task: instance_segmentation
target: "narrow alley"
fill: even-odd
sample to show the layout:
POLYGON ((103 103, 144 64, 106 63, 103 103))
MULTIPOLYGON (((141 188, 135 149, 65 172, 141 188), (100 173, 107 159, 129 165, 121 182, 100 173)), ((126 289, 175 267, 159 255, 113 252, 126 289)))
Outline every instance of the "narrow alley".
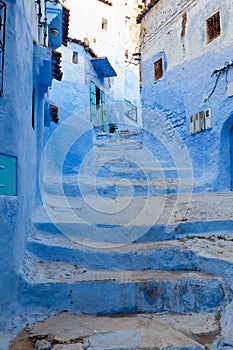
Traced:
POLYGON ((230 23, 233 15, 232 1, 190 0, 50 0, 0 0, 0 240, 1 246, 0 273, 0 350, 233 350, 233 151, 233 60, 232 53, 233 35, 230 23))

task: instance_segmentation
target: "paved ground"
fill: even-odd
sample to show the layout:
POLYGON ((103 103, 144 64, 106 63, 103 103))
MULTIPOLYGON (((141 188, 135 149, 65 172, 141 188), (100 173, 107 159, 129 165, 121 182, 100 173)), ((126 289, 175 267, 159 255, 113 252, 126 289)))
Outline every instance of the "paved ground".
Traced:
POLYGON ((118 349, 143 349, 147 350, 158 349, 171 349, 175 346, 181 349, 187 349, 204 350, 208 344, 213 342, 220 331, 220 327, 218 315, 208 313, 204 314, 183 315, 185 316, 167 314, 157 315, 144 314, 119 316, 92 316, 66 313, 62 313, 54 317, 52 317, 46 320, 27 327, 27 331, 18 336, 17 341, 12 343, 9 350, 33 350, 32 344, 39 344, 38 339, 45 339, 43 345, 47 345, 46 350, 48 349, 48 343, 52 345, 54 350, 70 350, 99 349, 103 350, 118 349), (29 337, 32 341, 30 344, 29 337), (24 348, 19 346, 26 346, 24 348))

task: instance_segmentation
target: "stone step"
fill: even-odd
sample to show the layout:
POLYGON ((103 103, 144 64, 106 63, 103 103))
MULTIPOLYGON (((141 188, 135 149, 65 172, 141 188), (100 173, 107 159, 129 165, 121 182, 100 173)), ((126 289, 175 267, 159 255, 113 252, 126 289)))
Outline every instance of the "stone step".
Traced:
MULTIPOLYGON (((135 196, 159 196, 171 194, 184 193, 190 192, 192 189, 192 180, 176 179, 171 179, 159 178, 155 180, 147 179, 133 179, 134 176, 127 174, 124 177, 123 172, 118 174, 113 178, 99 177, 95 178, 89 177, 76 177, 76 182, 70 183, 66 183, 64 178, 62 182, 63 191, 66 196, 75 197, 80 197, 82 194, 80 187, 86 186, 85 192, 92 196, 97 192, 100 196, 107 197, 126 196, 130 195, 135 196)), ((60 185, 54 182, 52 183, 44 183, 43 187, 43 191, 53 195, 59 194, 60 185)), ((139 176, 143 177, 143 173, 139 176)))
POLYGON ((104 242, 99 246, 94 241, 86 245, 78 243, 66 236, 61 234, 52 234, 48 232, 42 232, 36 231, 29 238, 27 244, 27 249, 41 260, 54 261, 62 261, 71 263, 93 269, 101 269, 112 270, 116 269, 133 270, 147 270, 151 269, 156 270, 187 270, 196 269, 196 255, 192 252, 191 247, 189 248, 181 241, 170 241, 146 243, 133 243, 117 247, 104 247, 104 242))
POLYGON ((121 139, 109 140, 108 140, 99 144, 97 144, 98 149, 103 149, 108 151, 113 150, 115 150, 119 152, 123 151, 132 150, 138 150, 143 149, 143 146, 142 141, 138 140, 132 140, 125 138, 119 138, 121 139))
MULTIPOLYGON (((219 338, 221 333, 221 329, 218 314, 206 313, 183 315, 166 314, 160 315, 152 314, 148 315, 144 314, 120 315, 111 316, 91 315, 85 315, 65 312, 46 319, 42 322, 38 322, 27 326, 27 336, 35 342, 38 340, 46 340, 49 338, 54 350, 82 350, 86 349, 93 350, 134 350, 138 349, 143 350, 200 350, 209 349, 211 344, 219 338)), ((18 347, 22 344, 18 341, 18 347)), ((17 343, 17 339, 13 341, 17 343)))
POLYGON ((232 202, 232 194, 228 196, 222 196, 218 194, 204 194, 204 198, 198 195, 189 196, 183 195, 171 198, 159 197, 142 197, 132 198, 128 197, 106 198, 85 196, 85 192, 83 198, 66 197, 49 195, 45 196, 44 201, 46 210, 39 207, 35 212, 33 220, 36 230, 56 234, 62 233, 77 242, 86 246, 99 247, 106 247, 136 242, 148 242, 170 240, 192 236, 204 235, 221 232, 233 233, 232 202))
POLYGON ((91 155, 93 156, 93 160, 99 160, 103 161, 117 159, 121 158, 132 161, 136 163, 141 163, 165 165, 165 164, 169 166, 174 165, 174 161, 171 159, 167 159, 161 155, 156 155, 152 153, 150 149, 145 146, 140 142, 136 141, 124 140, 119 141, 113 140, 114 141, 102 143, 98 145, 93 147, 91 151, 91 155))
POLYGON ((115 270, 110 271, 87 269, 70 263, 42 261, 29 254, 25 258, 21 270, 22 280, 20 302, 24 305, 31 305, 51 308, 55 311, 61 311, 65 310, 73 312, 79 312, 105 314, 121 313, 144 312, 154 312, 159 313, 166 312, 182 314, 189 312, 205 312, 213 310, 223 305, 225 293, 221 283, 221 279, 215 276, 193 271, 164 271, 142 270, 138 271, 124 270, 115 270))

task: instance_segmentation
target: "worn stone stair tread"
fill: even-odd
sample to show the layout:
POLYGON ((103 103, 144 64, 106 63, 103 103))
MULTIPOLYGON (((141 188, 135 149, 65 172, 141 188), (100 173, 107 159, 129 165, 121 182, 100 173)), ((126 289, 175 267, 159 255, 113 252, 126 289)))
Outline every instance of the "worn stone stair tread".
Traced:
POLYGON ((165 281, 194 280, 221 280, 219 277, 196 271, 183 270, 177 271, 153 270, 110 270, 90 269, 83 267, 78 267, 77 265, 66 262, 56 261, 45 261, 39 260, 31 255, 24 259, 24 265, 22 268, 25 276, 32 283, 40 284, 41 283, 55 283, 93 281, 106 281, 129 282, 165 281))
POLYGON ((88 349, 98 349, 104 350, 119 349, 132 350, 136 349, 155 350, 165 349, 174 350, 197 350, 206 349, 207 345, 212 343, 220 335, 220 328, 218 315, 211 313, 204 313, 184 315, 164 314, 159 315, 153 314, 138 314, 107 316, 78 314, 65 312, 36 323, 28 325, 27 328, 30 338, 35 339, 45 339, 50 335, 52 345, 55 344, 54 350, 68 350, 79 349, 84 350, 88 344, 88 349))
POLYGON ((212 274, 208 274, 192 270, 169 270, 123 270, 119 269, 107 270, 88 268, 62 261, 50 261, 40 260, 32 254, 27 254, 19 271, 22 288, 20 299, 22 305, 35 305, 39 302, 41 306, 50 308, 52 304, 55 311, 70 311, 101 314, 107 314, 141 312, 155 312, 159 313, 166 312, 182 314, 189 312, 205 312, 219 309, 225 301, 226 297, 225 287, 221 278, 212 274))
MULTIPOLYGON (((101 186, 113 186, 113 185, 126 187, 129 186, 155 186, 163 188, 173 187, 176 188, 179 184, 179 187, 190 187, 190 183, 184 179, 171 178, 167 179, 163 178, 151 180, 152 179, 132 179, 125 177, 121 179, 121 178, 100 177, 96 178, 90 178, 84 177, 80 179, 83 186, 84 185, 95 185, 96 187, 101 186)), ((73 185, 79 185, 77 184, 79 183, 75 184, 73 185)))
MULTIPOLYGON (((122 175, 122 177, 116 178, 103 177, 98 179, 94 178, 85 178, 79 180, 81 181, 76 183, 70 184, 62 183, 62 187, 63 186, 71 191, 73 189, 74 193, 73 197, 77 196, 75 190, 80 188, 80 186, 88 186, 88 188, 84 191, 90 195, 94 194, 96 190, 98 191, 104 188, 109 191, 114 187, 118 190, 121 188, 124 191, 128 189, 128 188, 132 188, 132 194, 135 189, 143 189, 148 191, 144 195, 157 196, 165 195, 173 189, 178 190, 186 189, 186 192, 191 191, 191 182, 184 179, 177 179, 173 178, 165 179, 163 178, 151 180, 149 179, 143 179, 133 180, 122 175), (151 189, 153 191, 151 194, 151 189), (161 189, 163 191, 161 194, 161 189), (157 192, 155 191, 157 188, 157 192)), ((44 184, 43 191, 45 192, 54 194, 59 193, 59 184, 54 184, 50 185, 44 184)), ((127 196, 128 190, 127 194, 121 193, 121 195, 127 196)), ((112 193, 112 198, 114 195, 112 193)))
POLYGON ((201 260, 202 264, 204 258, 206 264, 203 271, 207 271, 210 273, 223 274, 223 270, 227 272, 231 267, 233 263, 233 241, 232 236, 224 232, 220 232, 204 236, 186 238, 181 240, 174 240, 153 242, 137 243, 132 243, 125 245, 104 248, 104 243, 99 245, 95 243, 87 245, 81 244, 72 240, 64 235, 52 234, 48 232, 37 231, 29 238, 27 246, 28 250, 39 258, 50 261, 54 261, 58 260, 75 264, 89 268, 110 270, 115 269, 136 270, 141 269, 168 270, 182 270, 197 269, 201 260))
POLYGON ((50 232, 34 230, 28 239, 31 244, 37 243, 49 246, 65 248, 75 250, 89 250, 91 251, 96 250, 108 254, 112 252, 117 252, 122 253, 135 252, 139 253, 141 252, 154 250, 165 249, 174 249, 187 250, 190 248, 183 241, 179 240, 156 241, 152 242, 138 243, 130 243, 118 246, 112 246, 107 249, 100 246, 95 249, 95 247, 87 246, 81 244, 62 234, 53 234, 50 232))
MULTIPOLYGON (((145 206, 146 203, 149 203, 149 207, 153 209, 155 213, 163 202, 168 210, 173 210, 176 205, 171 217, 171 212, 168 213, 171 224, 180 222, 185 215, 185 222, 195 222, 227 221, 231 222, 229 229, 233 230, 233 193, 204 193, 200 194, 196 193, 194 194, 188 193, 168 197, 164 196, 156 196, 146 197, 148 196, 135 197, 139 206, 145 206), (203 211, 199 209, 203 207, 203 211)), ((46 203, 56 210, 61 209, 61 216, 62 214, 62 210, 68 209, 63 205, 68 203, 70 208, 82 210, 82 208, 85 203, 85 198, 75 197, 65 197, 52 194, 48 194, 45 199, 46 203)), ((116 201, 124 203, 128 200, 129 201, 131 197, 113 197, 111 198, 102 198, 101 202, 107 207, 116 201)), ((46 210, 39 206, 34 213, 34 221, 40 220, 46 210)), ((166 213, 161 216, 158 222, 159 223, 167 222, 167 218, 166 213)), ((98 196, 88 196, 88 200, 97 201, 98 204, 98 196)))

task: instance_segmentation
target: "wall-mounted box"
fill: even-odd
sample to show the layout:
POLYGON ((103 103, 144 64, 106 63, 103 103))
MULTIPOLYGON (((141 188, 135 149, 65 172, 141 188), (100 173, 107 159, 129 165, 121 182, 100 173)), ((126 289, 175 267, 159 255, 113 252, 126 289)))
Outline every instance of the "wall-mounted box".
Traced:
POLYGON ((229 83, 227 86, 227 95, 228 97, 232 97, 233 95, 233 83, 229 83))
POLYGON ((198 112, 195 114, 189 117, 190 125, 190 134, 194 134, 211 128, 211 113, 210 109, 206 109, 208 110, 198 112))
POLYGON ((4 195, 15 196, 17 195, 17 158, 11 156, 0 154, 0 195, 4 195))

